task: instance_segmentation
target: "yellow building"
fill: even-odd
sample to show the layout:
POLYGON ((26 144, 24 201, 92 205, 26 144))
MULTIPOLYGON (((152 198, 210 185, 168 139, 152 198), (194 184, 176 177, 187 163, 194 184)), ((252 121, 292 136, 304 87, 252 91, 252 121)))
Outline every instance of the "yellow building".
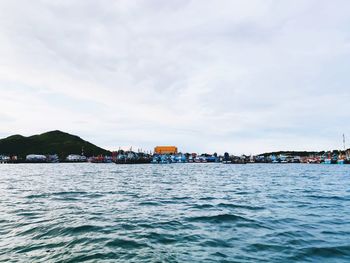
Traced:
POLYGON ((177 147, 173 146, 157 146, 156 148, 155 146, 154 152, 157 154, 177 154, 178 150, 177 147))

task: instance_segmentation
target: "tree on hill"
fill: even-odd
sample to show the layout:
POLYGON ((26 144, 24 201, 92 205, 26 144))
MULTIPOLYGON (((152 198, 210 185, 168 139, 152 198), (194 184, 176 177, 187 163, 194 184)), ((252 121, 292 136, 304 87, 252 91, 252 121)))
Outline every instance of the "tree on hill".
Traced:
POLYGON ((1 140, 0 141, 0 154, 16 155, 20 158, 24 159, 27 154, 42 154, 46 155, 51 154, 57 154, 61 160, 65 159, 70 154, 81 154, 83 149, 85 156, 96 156, 101 154, 110 156, 111 152, 110 152, 80 138, 80 137, 56 130, 41 134, 27 137, 20 135, 14 135, 1 140))

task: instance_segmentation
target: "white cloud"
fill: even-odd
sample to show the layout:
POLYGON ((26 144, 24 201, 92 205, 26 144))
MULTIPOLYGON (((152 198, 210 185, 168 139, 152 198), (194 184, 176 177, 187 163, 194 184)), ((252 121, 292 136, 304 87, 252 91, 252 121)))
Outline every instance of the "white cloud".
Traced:
POLYGON ((320 149, 335 148, 341 145, 342 132, 350 134, 350 126, 345 120, 349 116, 350 78, 348 73, 350 48, 348 1, 279 1, 275 0, 233 1, 109 1, 84 0, 76 1, 37 1, 5 0, 0 3, 0 102, 2 113, 0 117, 0 134, 21 133, 27 135, 58 128, 81 136, 109 149, 127 145, 147 149, 159 144, 175 144, 185 151, 223 151, 252 153, 281 149, 320 149))

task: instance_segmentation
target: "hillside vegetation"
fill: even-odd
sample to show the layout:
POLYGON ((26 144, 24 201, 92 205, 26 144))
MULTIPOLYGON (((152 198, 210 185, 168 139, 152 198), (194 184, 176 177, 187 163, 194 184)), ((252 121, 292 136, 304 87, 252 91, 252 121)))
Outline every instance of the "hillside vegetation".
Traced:
POLYGON ((83 148, 86 156, 93 156, 111 154, 110 152, 84 140, 77 136, 73 135, 60 131, 53 131, 45 133, 38 135, 34 135, 29 137, 25 137, 21 135, 14 135, 0 140, 0 154, 15 155, 21 158, 25 158, 26 155, 31 154, 57 154, 62 159, 66 158, 67 155, 72 154, 81 154, 83 148))

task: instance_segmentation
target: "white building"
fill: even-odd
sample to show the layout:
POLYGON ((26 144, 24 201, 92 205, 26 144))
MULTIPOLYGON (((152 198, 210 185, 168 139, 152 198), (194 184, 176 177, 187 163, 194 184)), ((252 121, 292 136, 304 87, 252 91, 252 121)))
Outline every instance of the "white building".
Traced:
POLYGON ((26 161, 33 162, 45 162, 47 161, 47 157, 45 155, 31 154, 26 156, 26 161))
POLYGON ((69 162, 86 162, 87 160, 87 158, 85 156, 81 155, 73 154, 71 154, 67 156, 66 160, 69 162))

